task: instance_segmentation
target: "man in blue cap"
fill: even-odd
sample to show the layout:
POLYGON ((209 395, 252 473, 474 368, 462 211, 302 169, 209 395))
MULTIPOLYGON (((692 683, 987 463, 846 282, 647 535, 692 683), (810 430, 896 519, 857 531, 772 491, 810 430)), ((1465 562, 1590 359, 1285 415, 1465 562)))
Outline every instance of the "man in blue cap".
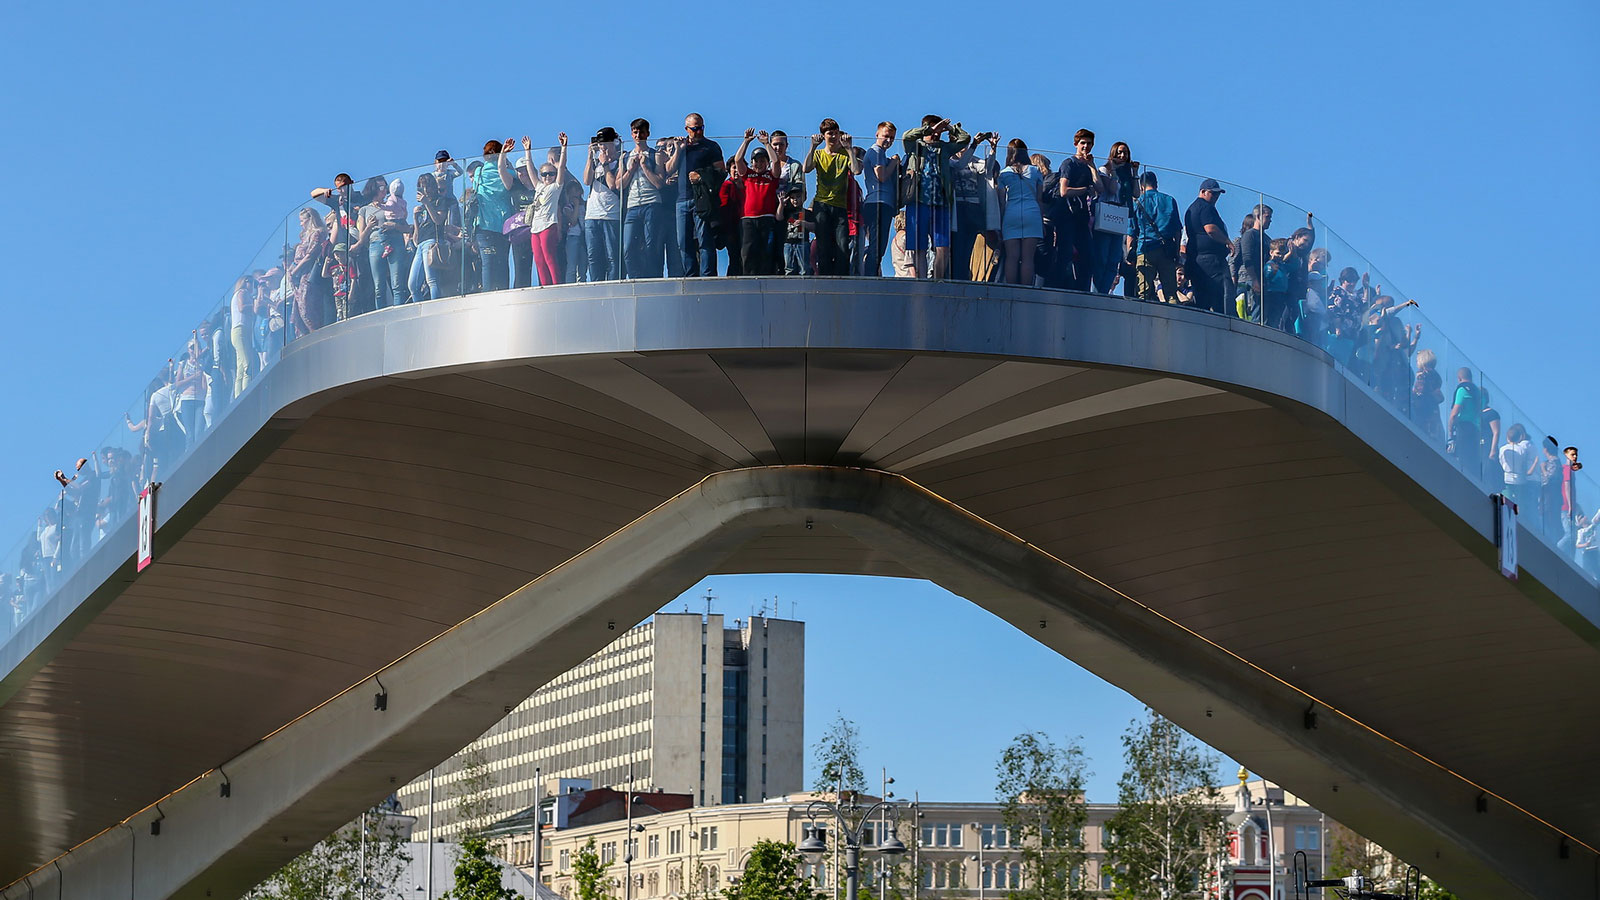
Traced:
POLYGON ((1228 257, 1233 252, 1233 244, 1227 237, 1225 225, 1215 206, 1217 200, 1225 191, 1215 179, 1207 178, 1201 182, 1197 198, 1189 207, 1184 216, 1184 228, 1187 234, 1185 269, 1194 287, 1197 306, 1222 314, 1229 286, 1228 257))

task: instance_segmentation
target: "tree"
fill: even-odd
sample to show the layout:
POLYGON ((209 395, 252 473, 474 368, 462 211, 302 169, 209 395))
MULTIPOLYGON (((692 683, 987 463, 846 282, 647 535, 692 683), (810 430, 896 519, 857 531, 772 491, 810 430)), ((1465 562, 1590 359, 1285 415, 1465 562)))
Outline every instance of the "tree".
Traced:
POLYGON ((454 804, 454 822, 463 826, 460 836, 463 840, 478 833, 492 824, 498 811, 493 792, 496 784, 486 756, 480 747, 470 746, 463 755, 457 778, 450 784, 450 797, 454 804))
POLYGON ((1084 795, 1084 753, 1074 740, 1059 747, 1042 733, 1027 733, 1018 735, 1003 752, 997 766, 997 798, 1002 804, 1002 816, 1012 848, 1020 847, 1024 886, 1010 892, 1017 900, 1076 900, 1087 896, 1080 878, 1086 858, 1082 834, 1088 818, 1084 795))
POLYGON ((1201 886, 1211 879, 1225 835, 1225 823, 1213 774, 1217 760, 1171 722, 1148 709, 1145 722, 1132 722, 1124 735, 1125 769, 1119 781, 1119 811, 1104 824, 1108 840, 1107 862, 1114 867, 1114 896, 1121 900, 1167 900, 1187 896, 1200 896, 1201 886))
POLYGON ((858 727, 840 714, 836 714, 836 718, 813 748, 818 768, 818 776, 813 790, 822 791, 852 790, 864 792, 867 787, 866 779, 859 763, 861 747, 858 727))
POLYGON ((453 888, 445 894, 444 900, 517 900, 520 895, 515 891, 504 887, 502 866, 490 857, 486 840, 480 837, 475 836, 464 839, 460 844, 461 854, 454 869, 455 884, 453 888))
POLYGON ((602 862, 596 850, 595 840, 591 837, 583 847, 576 852, 573 861, 573 876, 576 886, 579 900, 609 900, 615 881, 607 873, 613 862, 602 862))
MULTIPOLYGON (((1328 828, 1329 856, 1328 877, 1345 877, 1353 872, 1366 876, 1373 884, 1396 891, 1403 889, 1402 881, 1410 867, 1404 860, 1349 828, 1333 822, 1328 828)), ((1424 874, 1421 879, 1419 897, 1423 900, 1457 900, 1455 895, 1424 874)))
POLYGON ((1457 895, 1435 882, 1430 878, 1423 876, 1417 900, 1459 900, 1457 895))
POLYGON ((816 900, 821 896, 802 874, 803 859, 793 843, 759 839, 752 848, 739 881, 725 887, 722 892, 723 900, 816 900))
POLYGON ((377 889, 397 882, 411 859, 408 846, 391 815, 398 806, 389 801, 366 812, 359 818, 298 856, 245 895, 250 900, 360 900, 363 878, 376 896, 377 889))

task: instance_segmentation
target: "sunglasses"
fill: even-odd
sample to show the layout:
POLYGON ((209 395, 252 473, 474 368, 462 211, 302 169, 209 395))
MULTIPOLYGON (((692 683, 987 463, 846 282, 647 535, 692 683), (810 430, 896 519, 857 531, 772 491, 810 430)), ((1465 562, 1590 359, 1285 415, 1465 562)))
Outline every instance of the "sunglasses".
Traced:
POLYGON ((704 129, 703 126, 686 126, 686 131, 697 132, 703 132, 704 129))
POLYGON ((554 178, 556 175, 556 173, 552 171, 542 171, 539 173, 541 178, 554 178))

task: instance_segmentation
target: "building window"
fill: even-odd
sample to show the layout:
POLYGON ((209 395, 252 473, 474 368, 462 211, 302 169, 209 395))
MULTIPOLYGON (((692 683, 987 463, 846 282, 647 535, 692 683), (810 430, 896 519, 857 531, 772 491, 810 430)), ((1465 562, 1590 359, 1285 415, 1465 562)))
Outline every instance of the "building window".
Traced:
POLYGON ((615 842, 606 842, 601 845, 600 850, 600 861, 603 863, 610 863, 615 861, 617 846, 615 842))
POLYGON ((961 864, 958 860, 951 862, 938 862, 927 864, 924 869, 922 879, 924 889, 931 889, 962 888, 963 882, 961 864))
POLYGON ((559 852, 558 870, 568 870, 570 863, 570 850, 564 849, 559 852))
POLYGON ((647 854, 649 858, 654 858, 660 855, 660 838, 659 834, 650 834, 647 838, 647 854))
POLYGON ((762 697, 764 698, 768 696, 768 680, 766 676, 763 676, 762 681, 762 697))
POLYGON ((764 704, 761 711, 761 723, 763 726, 767 726, 767 715, 768 713, 767 708, 764 704))
POLYGON ((1003 825, 986 824, 981 826, 981 832, 982 846, 993 849, 1006 848, 1013 846, 1010 838, 1009 829, 1003 825))
POLYGON ((1103 891, 1111 891, 1113 888, 1113 870, 1106 865, 1102 864, 1100 868, 1100 889, 1103 891))
POLYGON ((929 847, 941 847, 960 848, 962 844, 962 825, 958 823, 935 823, 922 825, 922 845, 929 847))
POLYGON ((1321 850, 1319 827, 1315 825, 1308 826, 1295 826, 1294 833, 1294 850, 1317 851, 1321 850))
POLYGON ((768 666, 768 648, 764 647, 762 649, 762 665, 764 669, 768 666))
POLYGON ((683 833, 681 829, 675 829, 668 832, 668 851, 669 855, 676 855, 683 853, 683 833))
POLYGON ((701 851, 709 851, 718 849, 718 826, 710 826, 701 828, 700 835, 700 847, 701 851))
POLYGON ((764 732, 761 737, 761 754, 766 755, 768 751, 767 744, 768 737, 764 732))
POLYGON ((803 876, 819 889, 827 887, 827 863, 807 863, 803 869, 803 876))

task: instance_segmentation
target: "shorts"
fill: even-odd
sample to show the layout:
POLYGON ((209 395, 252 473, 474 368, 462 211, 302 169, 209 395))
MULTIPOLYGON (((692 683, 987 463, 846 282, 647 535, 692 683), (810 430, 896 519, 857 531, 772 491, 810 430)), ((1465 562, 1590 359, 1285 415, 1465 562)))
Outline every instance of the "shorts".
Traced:
POLYGON ((904 209, 906 220, 906 247, 913 252, 927 248, 930 237, 934 248, 950 248, 951 222, 950 209, 946 206, 936 206, 920 203, 908 204, 904 209))

